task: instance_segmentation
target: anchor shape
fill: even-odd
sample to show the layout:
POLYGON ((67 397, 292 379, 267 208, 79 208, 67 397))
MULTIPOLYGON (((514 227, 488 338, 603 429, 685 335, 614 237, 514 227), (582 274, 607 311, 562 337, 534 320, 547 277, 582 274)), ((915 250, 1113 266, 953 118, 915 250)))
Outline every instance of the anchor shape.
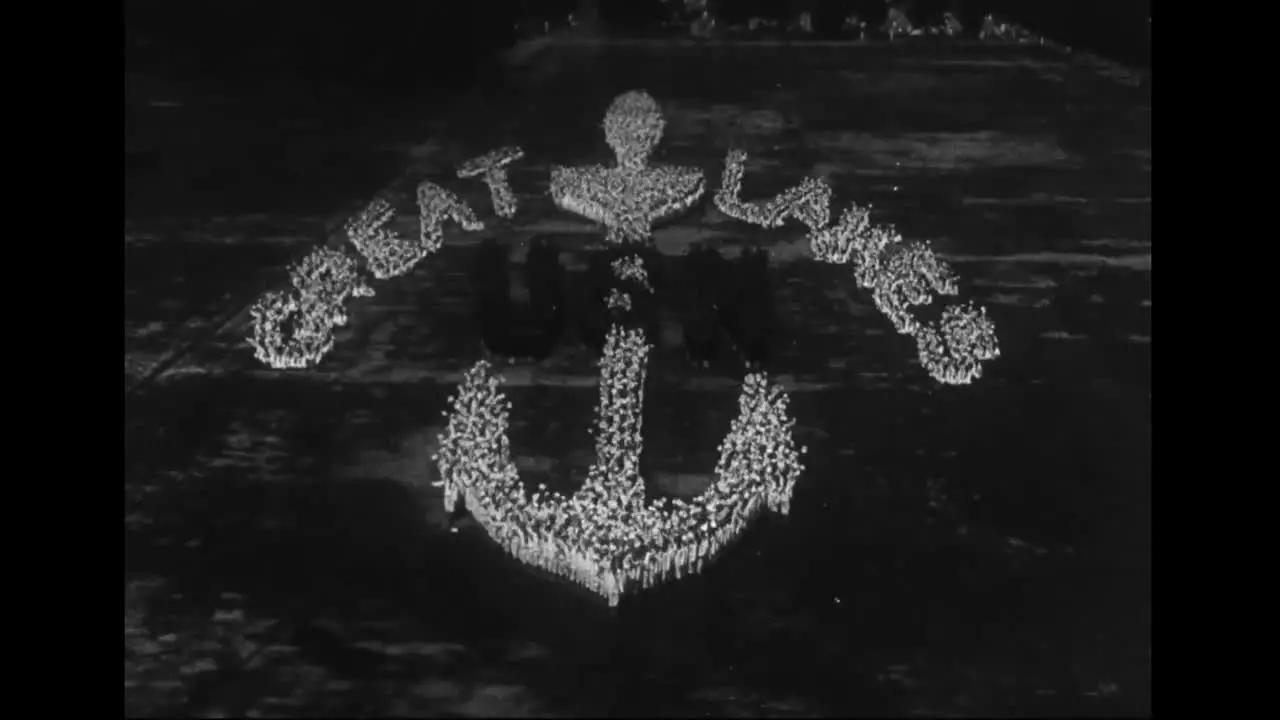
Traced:
MULTIPOLYGON (((713 484, 694 502, 671 500, 646 503, 638 463, 643 445, 642 414, 649 345, 643 324, 634 314, 630 294, 615 286, 606 301, 613 317, 601 358, 595 439, 597 458, 580 490, 569 497, 544 489, 526 496, 510 457, 507 430, 509 406, 484 360, 479 362, 463 377, 436 459, 447 508, 462 501, 486 533, 517 559, 573 580, 596 592, 615 607, 624 592, 697 571, 740 534, 755 516, 766 509, 786 514, 801 465, 785 394, 762 373, 747 374, 739 402, 740 412, 723 444, 713 484)), ((647 160, 661 136, 663 122, 657 103, 643 91, 620 95, 605 113, 605 138, 617 157, 617 167, 552 168, 551 194, 558 206, 605 224, 609 243, 632 246, 646 242, 653 223, 690 207, 704 191, 701 171, 691 168, 650 167, 647 160)), ((640 253, 627 253, 610 263, 616 280, 631 292, 653 292, 640 253)))

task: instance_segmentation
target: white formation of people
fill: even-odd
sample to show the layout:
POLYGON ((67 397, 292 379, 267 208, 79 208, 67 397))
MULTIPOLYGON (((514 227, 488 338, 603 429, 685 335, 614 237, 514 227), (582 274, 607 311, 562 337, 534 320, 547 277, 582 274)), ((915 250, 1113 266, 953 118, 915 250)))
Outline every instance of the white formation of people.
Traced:
POLYGON ((1021 42, 1026 43, 1040 41, 1043 45, 1043 39, 1019 25, 1001 20, 989 13, 984 16, 979 35, 979 40, 991 40, 1021 42))
POLYGON ((632 255, 614 260, 611 264, 611 268, 617 277, 625 281, 637 283, 646 290, 652 291, 647 272, 640 257, 632 255))
POLYGON ((611 288, 610 293, 606 301, 606 305, 612 310, 617 310, 628 311, 632 309, 632 304, 630 295, 616 288, 611 288))
POLYGON ((375 293, 359 275, 355 258, 340 252, 321 247, 312 252, 290 268, 291 285, 287 290, 269 291, 251 306, 253 334, 247 341, 255 348, 255 358, 275 368, 302 368, 317 364, 334 346, 333 328, 345 325, 348 318, 344 302, 351 296, 369 297, 375 293), (291 319, 293 323, 292 331, 286 336, 282 328, 291 319))
POLYGON ((946 306, 937 325, 919 322, 910 312, 911 307, 930 304, 934 294, 954 296, 959 293, 956 274, 923 242, 905 241, 892 227, 870 223, 870 209, 851 203, 834 225, 830 224, 831 188, 821 179, 805 178, 800 184, 767 201, 744 202, 739 198, 747 157, 744 151, 732 150, 727 155, 720 188, 713 199, 720 211, 731 217, 768 228, 780 227, 790 217, 807 226, 810 249, 816 260, 853 266, 855 282, 870 293, 877 308, 891 321, 897 332, 914 337, 921 366, 937 381, 949 384, 968 384, 982 375, 982 363, 1000 357, 995 328, 984 308, 970 304, 946 306))
MULTIPOLYGON (((801 465, 784 394, 761 373, 746 376, 738 415, 722 447, 714 484, 695 502, 673 499, 647 503, 639 466, 645 376, 650 347, 643 331, 614 322, 607 336, 601 362, 595 436, 597 457, 581 489, 568 496, 540 487, 530 495, 524 491, 509 453, 508 404, 484 360, 469 370, 455 398, 436 459, 447 508, 461 500, 490 537, 517 559, 579 583, 616 606, 624 592, 697 572, 745 529, 755 515, 767 509, 786 514, 801 465)), ((691 206, 703 192, 701 172, 690 168, 649 167, 648 158, 661 137, 664 124, 656 102, 645 93, 633 92, 618 97, 606 112, 605 135, 618 160, 615 167, 553 168, 551 194, 558 206, 606 224, 609 243, 638 244, 648 241, 653 223, 691 206)), ((616 278, 652 292, 642 258, 631 253, 610 263, 616 278)), ((612 287, 607 305, 621 314, 631 309, 631 297, 612 287)))
POLYGON ((580 490, 570 496, 550 491, 542 484, 532 494, 525 491, 510 453, 508 427, 510 406, 484 360, 469 370, 453 400, 447 426, 436 455, 446 507, 452 508, 460 499, 489 536, 516 559, 581 584, 616 606, 624 593, 699 572, 764 510, 786 514, 801 467, 802 448, 795 448, 785 395, 762 374, 747 375, 739 402, 739 413, 721 446, 713 484, 694 501, 667 498, 647 502, 638 467, 642 447, 641 418, 646 365, 650 348, 641 332, 614 325, 608 334, 601 364, 595 435, 597 457, 580 490))
POLYGON ((604 129, 606 141, 616 156, 616 166, 551 167, 550 195, 558 207, 603 224, 607 232, 606 241, 615 244, 626 242, 648 243, 653 222, 682 212, 695 204, 704 192, 704 181, 701 169, 666 166, 649 166, 648 159, 661 138, 665 123, 655 100, 645 92, 632 91, 621 95, 613 101, 606 114, 604 129))
MULTIPOLYGON (((616 604, 624 592, 699 571, 764 509, 787 514, 804 452, 794 444, 786 394, 762 372, 745 376, 737 416, 722 444, 712 485, 694 502, 677 499, 646 501, 638 461, 642 448, 641 419, 649 345, 643 331, 615 322, 608 334, 601 362, 595 437, 598 457, 581 489, 568 497, 541 487, 531 494, 524 491, 509 453, 508 404, 484 360, 468 371, 454 399, 439 451, 435 457, 447 507, 461 499, 489 536, 519 560, 578 582, 616 604)), ((908 309, 931 302, 932 294, 958 295, 955 274, 922 243, 906 242, 890 228, 870 224, 869 209, 852 203, 833 225, 830 221, 831 188, 821 179, 805 178, 799 185, 765 202, 740 200, 746 153, 730 150, 715 204, 727 216, 773 229, 792 218, 807 226, 810 249, 820 261, 852 265, 854 277, 899 332, 915 337, 921 363, 938 382, 965 384, 980 376, 982 362, 999 356, 993 325, 983 309, 957 305, 945 308, 937 326, 917 321, 908 309)), ((552 167, 550 195, 559 207, 604 224, 609 244, 640 247, 651 241, 652 224, 693 206, 705 191, 699 169, 649 165, 649 157, 663 134, 664 122, 656 100, 639 90, 616 97, 606 113, 603 132, 616 157, 615 166, 552 167)), ((355 255, 321 247, 291 269, 292 289, 265 294, 253 307, 255 357, 277 369, 315 366, 333 346, 332 328, 346 323, 345 300, 374 293, 360 275, 355 255)), ((421 229, 416 243, 385 228, 395 215, 390 202, 378 198, 345 226, 348 242, 376 279, 402 276, 443 244, 443 222, 451 220, 470 232, 484 228, 472 210, 452 192, 424 180, 417 189, 421 229)), ((523 156, 519 148, 505 147, 461 165, 459 178, 480 178, 488 185, 497 215, 513 218, 517 204, 506 178, 506 165, 523 156)), ((641 256, 630 253, 610 264, 616 279, 652 292, 641 256)), ((631 297, 614 287, 607 301, 616 318, 630 309, 631 297)))

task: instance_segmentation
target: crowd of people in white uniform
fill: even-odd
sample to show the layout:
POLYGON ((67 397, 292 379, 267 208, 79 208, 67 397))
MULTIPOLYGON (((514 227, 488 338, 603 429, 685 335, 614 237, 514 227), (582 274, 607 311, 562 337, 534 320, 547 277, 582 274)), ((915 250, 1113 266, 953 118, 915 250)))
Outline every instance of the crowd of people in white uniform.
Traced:
POLYGON ((786 395, 762 374, 747 375, 739 403, 739 413, 722 444, 713 484, 693 502, 676 499, 648 502, 639 469, 644 380, 649 349, 642 331, 613 327, 608 337, 602 364, 595 433, 597 458, 579 491, 567 496, 544 488, 526 493, 509 452, 508 425, 509 405, 484 360, 468 371, 448 413, 449 421, 436 456, 447 508, 462 500, 484 530, 515 558, 577 582, 616 604, 624 592, 697 572, 744 529, 756 515, 767 509, 786 514, 801 468, 802 449, 794 445, 786 395))
POLYGON ((814 258, 824 262, 853 265, 853 276, 860 288, 870 291, 876 307, 892 322, 897 332, 915 337, 920 363, 936 381, 951 384, 967 384, 981 376, 983 363, 1000 356, 995 329, 984 308, 968 304, 945 307, 937 326, 917 321, 909 308, 930 303, 934 294, 954 296, 959 292, 956 274, 923 242, 905 241, 892 227, 870 223, 870 208, 851 202, 834 225, 830 222, 831 189, 823 179, 805 178, 800 184, 767 201, 746 202, 739 199, 747 155, 736 149, 727 154, 721 185, 713 201, 725 215, 764 227, 780 227, 791 217, 809 227, 808 242, 814 258))
MULTIPOLYGON (((572 495, 523 489, 509 453, 508 406, 484 360, 468 371, 455 399, 436 460, 447 504, 463 501, 485 531, 518 559, 579 582, 616 604, 625 591, 698 571, 766 508, 786 514, 801 464, 784 393, 761 372, 745 376, 739 414, 722 444, 712 486, 693 502, 675 499, 647 502, 639 468, 645 375, 650 346, 642 330, 615 323, 608 333, 601 362, 596 427, 597 459, 580 490, 572 495)), ((908 309, 930 302, 933 294, 957 295, 956 275, 922 243, 905 242, 890 228, 870 224, 868 208, 852 205, 830 224, 831 188, 821 179, 810 178, 767 202, 739 199, 747 154, 731 150, 714 203, 728 216, 766 227, 780 227, 791 217, 808 226, 811 251, 819 261, 853 264, 853 276, 900 333, 915 336, 922 365, 941 383, 966 383, 980 376, 982 363, 999 355, 993 325, 984 310, 966 304, 946 307, 937 326, 917 321, 908 309)), ((648 167, 648 158, 661 135, 663 122, 657 104, 643 91, 617 97, 605 118, 606 138, 617 156, 617 167, 554 168, 551 194, 560 207, 605 223, 611 243, 647 242, 653 222, 692 205, 703 190, 697 169, 648 167)), ((343 303, 351 295, 371 296, 352 256, 321 248, 292 270, 293 290, 265 295, 254 307, 256 357, 274 367, 307 367, 333 348, 331 328, 347 321, 343 303), (291 338, 281 335, 282 320, 292 313, 296 321, 291 338)), ((347 225, 348 238, 378 279, 400 275, 442 244, 442 221, 450 218, 468 230, 483 227, 472 211, 450 191, 425 181, 418 188, 421 229, 418 243, 398 238, 383 228, 395 212, 386 200, 377 200, 347 225)), ((460 177, 484 177, 500 215, 511 217, 515 199, 506 183, 505 165, 521 156, 519 148, 503 148, 459 168, 460 177)), ((640 256, 628 256, 611 264, 618 281, 648 280, 640 256)), ((629 307, 629 297, 615 292, 608 304, 620 313, 629 307)))
MULTIPOLYGON (((1000 355, 993 326, 984 309, 969 304, 949 306, 935 326, 916 321, 909 308, 931 302, 934 294, 957 295, 956 275, 923 242, 906 242, 891 228, 870 223, 869 208, 851 203, 835 224, 830 223, 831 188, 821 179, 805 178, 799 185, 766 201, 745 202, 739 198, 746 160, 745 152, 734 150, 729 152, 714 204, 728 216, 765 227, 780 227, 790 217, 809 227, 808 239, 815 258, 827 262, 852 264, 857 285, 871 292, 876 305, 891 321, 897 331, 915 337, 920 361, 934 379, 949 384, 967 383, 981 376, 983 363, 1000 355)), ((611 242, 645 242, 653 222, 690 206, 702 194, 702 177, 696 168, 650 167, 647 159, 661 137, 663 122, 656 102, 644 92, 630 92, 616 98, 605 118, 605 136, 618 158, 616 167, 554 168, 551 193, 558 206, 606 224, 611 242)), ((314 366, 332 347, 332 329, 346 320, 340 304, 350 295, 369 295, 373 291, 356 278, 354 260, 326 250, 303 261, 328 267, 333 276, 352 280, 351 292, 313 291, 295 282, 294 291, 268 293, 255 306, 255 345, 258 358, 276 368, 314 366), (292 336, 282 335, 283 317, 294 316, 292 336)), ((417 242, 397 237, 385 228, 395 210, 385 199, 377 199, 347 224, 348 238, 376 279, 400 276, 442 245, 444 220, 453 220, 467 231, 484 228, 472 209, 453 193, 426 180, 417 187, 421 234, 417 242)), ((504 147, 462 165, 457 172, 461 178, 481 177, 490 188, 496 211, 505 218, 513 215, 515 199, 506 181, 505 166, 523 155, 518 147, 504 147)), ((611 295, 610 306, 627 307, 627 298, 611 295)))
POLYGON ((253 335, 247 340, 255 349, 255 359, 275 368, 305 368, 318 363, 334 346, 333 328, 345 325, 348 319, 344 303, 350 297, 368 297, 375 294, 359 273, 356 259, 344 253, 320 247, 290 268, 291 288, 269 291, 250 307, 253 335), (294 324, 291 333, 286 334, 283 329, 290 318, 294 324))

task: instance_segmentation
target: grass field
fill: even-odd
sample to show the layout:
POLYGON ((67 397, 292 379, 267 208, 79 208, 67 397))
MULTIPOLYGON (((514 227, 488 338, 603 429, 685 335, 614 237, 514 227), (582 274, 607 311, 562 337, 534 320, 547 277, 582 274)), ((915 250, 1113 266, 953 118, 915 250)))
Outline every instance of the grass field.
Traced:
MULTIPOLYGON (((1150 97, 1037 49, 958 46, 693 49, 653 47, 556 49, 539 58, 533 84, 471 106, 435 140, 416 172, 462 194, 487 221, 484 234, 447 233, 445 247, 404 277, 375 283, 376 297, 356 300, 333 354, 312 372, 271 371, 253 361, 243 313, 126 400, 126 698, 136 713, 548 715, 1092 714, 1150 712, 1150 338, 1151 334, 1150 97), (429 459, 449 393, 481 352, 464 279, 479 240, 489 234, 521 247, 534 233, 554 236, 575 272, 602 238, 592 227, 555 211, 544 194, 550 165, 604 161, 599 123, 609 98, 638 86, 661 101, 669 123, 658 161, 704 167, 714 189, 729 145, 749 150, 744 197, 766 197, 818 172, 834 185, 836 208, 855 199, 911 239, 928 240, 961 274, 961 296, 988 306, 1004 353, 972 387, 937 386, 917 365, 912 341, 897 335, 843 269, 806 260, 799 228, 762 232, 728 221, 707 203, 654 235, 672 273, 693 240, 733 249, 757 241, 770 249, 783 332, 773 370, 791 390, 798 437, 810 449, 789 519, 760 525, 705 574, 627 599, 614 614, 590 596, 516 565, 471 527, 447 533, 429 459), (513 222, 493 218, 484 185, 453 179, 450 164, 509 142, 527 150, 510 179, 522 202, 513 222)), ((161 352, 170 329, 236 299, 219 294, 252 268, 280 262, 315 233, 310 227, 364 189, 309 215, 267 212, 259 230, 221 229, 127 245, 135 319, 126 328, 127 353, 161 352)), ((654 350, 646 399, 646 464, 657 491, 696 492, 736 406, 735 382, 687 367, 673 331, 654 350)), ((595 370, 585 353, 568 347, 538 366, 501 367, 512 403, 512 444, 527 477, 572 484, 588 464, 595 370)), ((397 222, 414 233, 417 211, 407 202, 397 222)))
POLYGON ((135 108, 135 132, 126 138, 124 259, 125 271, 125 388, 130 389, 164 371, 176 350, 205 340, 276 279, 270 275, 322 242, 340 240, 333 233, 378 190, 411 191, 414 164, 432 156, 431 139, 448 119, 435 98, 411 98, 391 107, 385 98, 367 99, 346 92, 309 95, 268 88, 231 95, 227 91, 202 93, 153 77, 129 77, 126 100, 135 108))

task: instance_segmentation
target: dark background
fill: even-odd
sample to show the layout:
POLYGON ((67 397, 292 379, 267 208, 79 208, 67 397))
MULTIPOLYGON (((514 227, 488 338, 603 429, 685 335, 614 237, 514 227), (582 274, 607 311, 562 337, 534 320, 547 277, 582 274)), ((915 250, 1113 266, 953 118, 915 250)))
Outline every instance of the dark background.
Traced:
POLYGON ((426 85, 463 88, 473 81, 482 60, 514 42, 515 0, 482 0, 478 2, 439 2, 311 3, 294 0, 171 3, 146 0, 125 0, 126 71, 156 72, 204 83, 250 86, 279 81, 330 86, 356 86, 369 91, 403 91, 426 85))
MULTIPOLYGON (((126 71, 158 72, 194 81, 240 85, 279 81, 309 84, 358 86, 365 91, 400 92, 425 86, 461 88, 484 79, 494 54, 547 21, 561 27, 570 11, 582 13, 591 0, 477 0, 446 2, 311 3, 294 0, 171 3, 157 0, 125 0, 124 11, 126 71)), ((1060 42, 1094 51, 1106 57, 1149 68, 1149 0, 914 0, 910 13, 917 22, 935 21, 948 8, 958 12, 968 31, 975 33, 984 14, 991 11, 1060 42)), ((854 12, 874 26, 885 16, 883 0, 711 0, 722 24, 742 23, 750 16, 773 17, 785 22, 804 10, 812 11, 817 33, 835 35, 844 16, 854 12)), ((651 30, 683 2, 665 3, 654 0, 597 0, 599 18, 613 33, 626 34, 651 30)))

